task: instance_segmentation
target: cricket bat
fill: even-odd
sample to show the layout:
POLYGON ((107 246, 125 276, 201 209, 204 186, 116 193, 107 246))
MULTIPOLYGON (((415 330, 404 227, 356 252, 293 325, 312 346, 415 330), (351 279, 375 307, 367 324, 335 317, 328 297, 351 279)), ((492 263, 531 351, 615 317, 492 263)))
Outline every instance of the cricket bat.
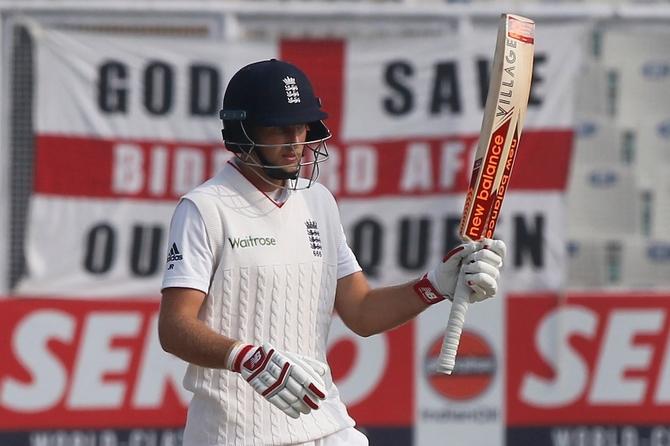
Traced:
MULTIPOLYGON (((493 236, 516 156, 530 92, 534 49, 534 22, 527 18, 510 14, 502 14, 500 21, 489 86, 478 145, 459 229, 459 235, 465 241, 475 241, 493 236)), ((440 373, 450 374, 454 371, 456 355, 468 307, 471 290, 459 276, 437 368, 440 373)))

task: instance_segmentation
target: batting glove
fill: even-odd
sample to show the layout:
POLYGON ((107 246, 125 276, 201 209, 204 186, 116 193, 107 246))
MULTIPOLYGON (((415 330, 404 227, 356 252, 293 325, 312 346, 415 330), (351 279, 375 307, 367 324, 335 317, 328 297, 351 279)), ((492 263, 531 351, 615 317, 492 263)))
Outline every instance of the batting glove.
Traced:
POLYGON ((506 254, 506 244, 501 240, 483 239, 477 242, 464 243, 453 249, 446 255, 442 262, 422 277, 414 286, 416 292, 427 304, 434 304, 448 298, 452 302, 459 274, 465 274, 466 284, 474 291, 470 295, 470 303, 479 302, 495 295, 498 287, 499 272, 503 265, 503 261, 506 254))
POLYGON ((255 391, 292 418, 298 418, 301 414, 307 414, 319 408, 318 403, 326 398, 325 385, 321 377, 325 375, 327 366, 319 361, 312 360, 304 356, 278 351, 266 342, 261 346, 255 346, 250 344, 238 343, 232 349, 228 358, 228 369, 240 373, 245 380, 253 387, 255 391))

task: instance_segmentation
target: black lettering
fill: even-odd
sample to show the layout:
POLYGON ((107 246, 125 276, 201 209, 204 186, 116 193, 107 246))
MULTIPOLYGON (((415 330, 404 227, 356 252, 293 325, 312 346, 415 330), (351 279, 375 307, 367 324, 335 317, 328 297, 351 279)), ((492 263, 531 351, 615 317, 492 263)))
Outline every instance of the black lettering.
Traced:
POLYGON ((408 85, 406 85, 407 80, 414 74, 414 68, 407 62, 401 61, 397 61, 389 64, 386 68, 384 74, 385 83, 396 93, 393 97, 386 97, 383 101, 383 106, 387 113, 397 116, 409 113, 412 109, 414 105, 414 100, 412 92, 408 85))
POLYGON ((455 62, 443 62, 437 64, 435 68, 435 77, 431 97, 430 112, 435 115, 441 113, 444 107, 448 108, 451 113, 459 113, 462 108, 460 93, 459 82, 455 62))
POLYGON ((523 215, 517 215, 513 217, 514 225, 514 263, 515 267, 521 267, 527 257, 533 267, 542 268, 544 265, 544 245, 543 241, 545 240, 544 227, 545 220, 544 216, 540 214, 536 214, 533 219, 532 226, 526 220, 523 215))
MULTIPOLYGON (((541 106, 543 102, 544 98, 539 95, 537 88, 539 85, 544 83, 544 77, 537 72, 538 68, 546 63, 547 58, 546 54, 536 54, 534 58, 532 79, 529 100, 529 106, 541 106)), ((479 103, 481 108, 485 107, 490 79, 490 61, 486 59, 478 59, 476 62, 476 69, 479 88, 479 103)))
POLYGON ((84 261, 84 268, 91 273, 96 274, 102 274, 108 272, 113 263, 115 255, 115 239, 116 237, 114 229, 109 224, 104 223, 94 226, 88 233, 86 244, 86 251, 84 261))
POLYGON ((161 62, 152 62, 146 68, 144 74, 144 105, 147 111, 155 115, 164 115, 171 109, 173 101, 174 74, 172 69, 168 64, 161 62))
POLYGON ((352 249, 363 271, 369 276, 374 277, 378 275, 377 269, 382 259, 382 253, 383 227, 379 222, 373 219, 364 219, 359 221, 353 226, 352 249))
POLYGON ((117 61, 108 61, 100 66, 98 76, 98 92, 97 99, 100 110, 106 113, 123 113, 127 112, 128 102, 127 77, 128 74, 126 65, 117 61))
POLYGON ((538 69, 546 63, 548 57, 543 53, 535 54, 533 65, 533 70, 530 93, 529 100, 529 106, 541 106, 544 99, 537 91, 538 86, 544 83, 544 76, 538 73, 538 69))
POLYGON ((430 238, 431 226, 431 221, 427 218, 416 219, 404 218, 400 220, 400 234, 398 250, 398 262, 400 266, 409 270, 415 270, 424 268, 428 257, 428 243, 430 238))
POLYGON ((218 111, 221 89, 219 72, 215 67, 204 65, 194 65, 190 67, 190 113, 195 116, 202 116, 215 115, 218 111))
POLYGON ((145 227, 136 224, 133 228, 131 251, 131 260, 130 265, 132 273, 137 276, 142 277, 150 276, 156 273, 158 270, 161 253, 160 247, 162 242, 163 230, 161 226, 145 227))

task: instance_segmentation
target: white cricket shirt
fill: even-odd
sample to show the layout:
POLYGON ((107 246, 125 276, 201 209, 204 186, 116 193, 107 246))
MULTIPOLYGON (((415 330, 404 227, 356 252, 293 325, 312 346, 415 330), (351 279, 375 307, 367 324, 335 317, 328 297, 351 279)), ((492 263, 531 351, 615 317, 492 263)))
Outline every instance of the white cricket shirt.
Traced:
MULTIPOLYGON (((218 175, 186 195, 177 208, 171 225, 168 258, 162 287, 187 287, 201 290, 208 294, 199 317, 213 330, 226 336, 257 345, 267 341, 280 350, 302 354, 326 363, 326 343, 333 309, 337 280, 361 269, 346 242, 335 201, 330 192, 318 183, 305 190, 289 191, 286 202, 278 204, 256 188, 230 163, 218 175)), ((183 385, 195 394, 189 408, 184 438, 184 446, 244 445, 248 444, 271 445, 301 443, 317 439, 354 425, 340 399, 329 370, 325 379, 328 396, 319 409, 297 419, 292 419, 258 395, 240 375, 232 372, 189 365, 183 385)))

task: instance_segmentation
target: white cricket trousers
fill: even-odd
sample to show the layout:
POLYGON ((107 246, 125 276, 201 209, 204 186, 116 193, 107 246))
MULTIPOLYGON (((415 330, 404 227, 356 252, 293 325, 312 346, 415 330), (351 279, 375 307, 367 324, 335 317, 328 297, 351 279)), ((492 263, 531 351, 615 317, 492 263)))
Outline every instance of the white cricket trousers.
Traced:
POLYGON ((369 446, 369 442, 367 438, 364 434, 352 427, 350 427, 336 432, 323 438, 305 443, 301 443, 295 446, 369 446))

